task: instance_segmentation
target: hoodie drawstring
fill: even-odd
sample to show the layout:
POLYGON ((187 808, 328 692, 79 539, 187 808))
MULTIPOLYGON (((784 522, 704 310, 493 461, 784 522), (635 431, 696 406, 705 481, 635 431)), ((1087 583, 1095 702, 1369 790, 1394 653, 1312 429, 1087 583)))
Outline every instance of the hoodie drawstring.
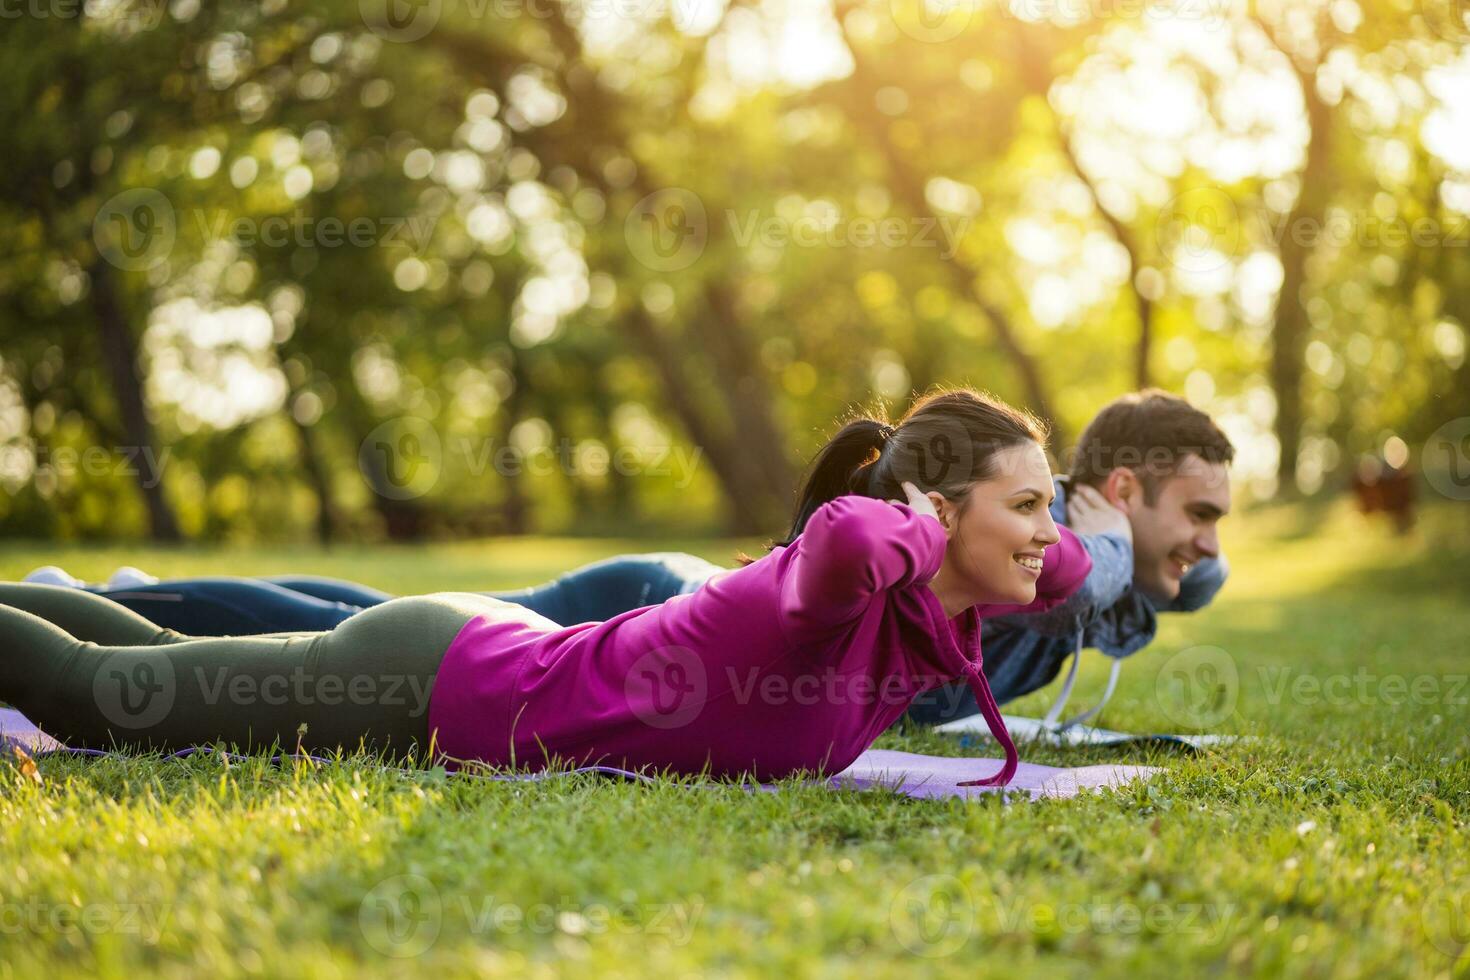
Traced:
POLYGON ((1076 715, 1064 722, 1058 723, 1061 713, 1071 694, 1077 676, 1083 645, 1083 632, 1079 629, 1075 646, 1070 657, 1070 667, 1059 694, 1042 720, 1043 730, 1061 733, 1075 726, 1085 724, 1098 715, 1111 698, 1116 687, 1122 663, 1122 658, 1112 658, 1109 679, 1100 701, 1091 708, 1076 715))
POLYGON ((976 697, 977 703, 993 737, 1001 744, 1005 754, 1005 760, 1001 768, 995 775, 986 778, 959 782, 957 786, 1005 786, 1011 781, 1019 765, 1018 752, 1005 725, 986 679, 980 666, 968 661, 964 667, 968 682, 976 697))

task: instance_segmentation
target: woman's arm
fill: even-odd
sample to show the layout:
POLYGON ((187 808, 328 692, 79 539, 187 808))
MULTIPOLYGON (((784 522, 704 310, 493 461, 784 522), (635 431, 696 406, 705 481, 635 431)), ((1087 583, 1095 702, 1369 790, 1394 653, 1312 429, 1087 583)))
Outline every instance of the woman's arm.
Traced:
POLYGON ((855 619, 879 592, 927 582, 939 572, 948 539, 938 519, 915 512, 910 506, 849 494, 825 503, 814 512, 794 546, 797 551, 781 587, 780 614, 789 631, 820 629, 855 619))

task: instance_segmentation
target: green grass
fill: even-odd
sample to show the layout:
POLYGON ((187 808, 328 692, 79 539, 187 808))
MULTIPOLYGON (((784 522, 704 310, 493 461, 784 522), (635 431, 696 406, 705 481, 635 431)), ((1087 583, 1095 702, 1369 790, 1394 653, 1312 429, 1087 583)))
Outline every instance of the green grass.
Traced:
MULTIPOLYGON (((1156 645, 1129 661, 1103 723, 1128 730, 1179 730, 1182 712, 1169 687, 1186 649, 1208 644, 1216 668, 1236 670, 1200 720, 1260 739, 1197 758, 1138 749, 1027 750, 1028 760, 1069 765, 1108 761, 1161 764, 1168 772, 1144 785, 1073 800, 1030 803, 912 801, 881 793, 834 793, 793 784, 772 795, 680 784, 626 785, 577 776, 531 785, 380 771, 358 758, 323 767, 130 758, 41 760, 42 786, 0 764, 0 976, 133 975, 586 975, 1118 975, 1452 976, 1470 974, 1470 706, 1470 550, 1465 509, 1435 508, 1411 539, 1399 539, 1338 506, 1275 509, 1233 518, 1226 538, 1235 573, 1220 602, 1199 615, 1168 618, 1156 645)), ((6 546, 0 577, 13 578, 49 560, 92 578, 128 562, 166 574, 305 571, 351 577, 397 591, 518 586, 619 549, 688 549, 726 561, 736 543, 537 540, 387 549, 174 551, 6 546)), ((930 733, 887 733, 879 746, 959 754, 956 742, 930 733)), ((1106 672, 1091 654, 1073 703, 1096 697, 1106 672)), ((1050 690, 1008 707, 1017 714, 1044 711, 1050 690)))

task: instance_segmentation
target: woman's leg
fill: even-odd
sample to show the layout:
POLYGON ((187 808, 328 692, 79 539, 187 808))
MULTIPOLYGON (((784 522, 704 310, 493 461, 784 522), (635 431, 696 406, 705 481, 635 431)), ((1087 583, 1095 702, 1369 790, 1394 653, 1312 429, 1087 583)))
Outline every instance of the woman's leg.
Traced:
POLYGON ((258 579, 225 577, 168 580, 157 584, 117 589, 101 588, 88 591, 119 604, 157 624, 191 636, 227 636, 328 630, 361 610, 361 606, 322 599, 258 579))
POLYGON ((725 569, 696 556, 680 553, 650 553, 619 556, 585 565, 541 586, 517 591, 485 593, 492 597, 520 604, 561 625, 606 620, 633 609, 661 603, 676 595, 693 591, 712 575, 725 569))
MULTIPOLYGON (((93 644, 23 609, 0 604, 0 698, 13 704, 44 730, 76 747, 112 748, 122 744, 166 751, 221 741, 242 748, 295 747, 301 726, 300 744, 311 750, 365 749, 399 756, 427 749, 429 699, 435 674, 451 641, 472 617, 496 611, 495 604, 473 594, 444 593, 395 600, 370 609, 326 633, 196 639, 154 630, 165 639, 152 645, 93 644)), ((61 611, 64 621, 90 626, 97 633, 101 599, 80 591, 59 589, 77 602, 44 596, 51 612, 61 611)), ((25 587, 9 586, 7 596, 35 606, 34 598, 11 591, 25 587)))
POLYGON ((172 642, 180 635, 174 630, 162 627, 122 605, 80 589, 49 585, 22 583, 0 583, 0 605, 19 609, 45 620, 81 641, 118 646, 146 646, 172 642))

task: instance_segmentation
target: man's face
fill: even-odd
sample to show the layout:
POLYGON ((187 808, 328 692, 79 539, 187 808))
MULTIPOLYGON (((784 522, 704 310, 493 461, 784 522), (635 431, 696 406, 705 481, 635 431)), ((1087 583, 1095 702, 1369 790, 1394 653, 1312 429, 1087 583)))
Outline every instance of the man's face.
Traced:
POLYGON ((1160 601, 1170 601, 1179 594, 1181 581, 1190 566, 1205 558, 1219 555, 1217 524, 1230 510, 1229 473, 1225 464, 1208 462, 1193 454, 1184 457, 1174 474, 1158 477, 1155 501, 1150 505, 1144 498, 1140 484, 1124 504, 1131 523, 1134 542, 1134 585, 1149 596, 1160 601))

